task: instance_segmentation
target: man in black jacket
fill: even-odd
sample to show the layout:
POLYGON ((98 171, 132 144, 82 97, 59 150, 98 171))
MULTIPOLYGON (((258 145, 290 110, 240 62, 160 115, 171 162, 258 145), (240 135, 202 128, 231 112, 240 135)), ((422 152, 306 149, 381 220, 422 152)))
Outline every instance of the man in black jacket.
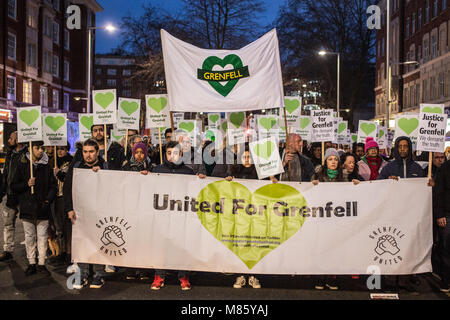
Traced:
POLYGON ((280 175, 280 181, 291 181, 306 182, 310 182, 312 177, 314 173, 314 167, 310 159, 302 155, 302 148, 303 144, 302 139, 298 134, 289 134, 289 144, 281 155, 285 172, 280 175))
POLYGON ((51 214, 50 209, 50 204, 54 199, 56 195, 56 181, 52 169, 48 163, 48 156, 44 153, 43 142, 32 142, 32 151, 22 155, 21 159, 11 185, 12 190, 18 195, 19 206, 20 210, 20 219, 22 220, 25 234, 25 242, 27 257, 29 265, 26 271, 26 275, 30 275, 38 272, 47 275, 51 275, 45 266, 48 244, 48 233, 49 219, 51 214), (32 161, 33 167, 33 176, 31 179, 30 170, 30 161, 32 161), (38 250, 38 266, 36 266, 36 245, 38 250))
POLYGON ((17 196, 11 188, 11 184, 17 170, 20 159, 26 149, 25 146, 17 142, 17 132, 12 132, 8 140, 9 149, 6 157, 1 188, 1 198, 6 194, 6 203, 3 207, 2 212, 4 223, 3 236, 4 234, 4 252, 0 256, 0 261, 6 261, 12 259, 13 255, 15 231, 15 223, 18 213, 18 201, 17 196))

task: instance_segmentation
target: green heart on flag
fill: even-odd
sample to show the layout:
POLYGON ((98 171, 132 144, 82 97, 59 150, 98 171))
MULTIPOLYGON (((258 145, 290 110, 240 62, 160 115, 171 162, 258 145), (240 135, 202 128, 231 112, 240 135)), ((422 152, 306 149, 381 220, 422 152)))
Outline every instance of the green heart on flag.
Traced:
POLYGON ((99 105, 104 109, 106 109, 114 100, 114 94, 111 92, 107 92, 109 93, 97 93, 95 96, 95 102, 99 105))
POLYGON ((385 134, 384 130, 380 129, 379 134, 379 138, 383 138, 384 134, 385 134))
POLYGON ((300 121, 300 125, 301 129, 305 129, 310 123, 310 118, 302 118, 300 121))
POLYGON ((275 118, 261 118, 259 121, 260 125, 268 131, 274 127, 277 122, 275 118))
POLYGON ((346 123, 340 123, 338 127, 338 134, 341 134, 345 129, 346 131, 347 127, 346 123))
POLYGON ((239 112, 235 113, 231 113, 229 121, 237 128, 240 128, 245 118, 245 116, 244 112, 239 112))
POLYGON ((284 100, 285 104, 285 109, 289 112, 287 113, 291 114, 296 110, 297 110, 300 105, 300 101, 297 99, 292 100, 288 99, 286 99, 284 100))
POLYGON ((33 110, 24 110, 20 111, 19 116, 20 119, 28 126, 30 126, 38 119, 39 115, 39 111, 35 109, 31 109, 33 110))
POLYGON ((357 140, 358 136, 354 134, 352 134, 351 138, 353 143, 355 143, 357 140))
POLYGON ((367 135, 368 135, 373 132, 376 128, 376 125, 372 123, 362 123, 360 127, 363 132, 367 135))
POLYGON ((398 124, 399 128, 403 130, 407 135, 409 135, 414 131, 416 130, 419 125, 419 120, 416 118, 409 118, 411 119, 405 118, 401 118, 400 120, 399 118, 398 124))
POLYGON ((212 115, 210 115, 209 118, 211 122, 215 123, 219 120, 220 116, 216 114, 212 115))
POLYGON ((82 116, 80 121, 83 126, 88 130, 90 131, 92 126, 93 126, 93 116, 82 116))
POLYGON ((302 208, 307 206, 306 200, 298 190, 286 184, 268 184, 256 190, 253 194, 243 185, 234 181, 230 182, 221 180, 209 184, 201 190, 197 198, 198 203, 208 203, 211 208, 219 208, 222 199, 223 204, 222 211, 216 214, 213 209, 204 212, 199 209, 197 213, 198 218, 205 229, 209 231, 215 238, 235 254, 250 270, 269 253, 287 241, 301 229, 306 219, 298 213, 290 212, 290 208, 302 208), (241 239, 247 239, 248 235, 256 239, 277 239, 277 241, 271 241, 262 246, 258 242, 242 243, 241 239), (233 202, 236 198, 245 209, 237 209, 233 213, 233 202))
POLYGON ((438 107, 433 107, 435 108, 429 107, 424 107, 422 110, 423 113, 431 113, 442 114, 442 109, 438 107))
POLYGON ((222 129, 223 131, 227 131, 228 127, 228 126, 227 122, 223 122, 222 125, 222 129))
POLYGON ((120 105, 120 106, 125 113, 129 116, 138 110, 139 106, 137 102, 122 101, 120 105))
POLYGON ((166 107, 167 103, 167 99, 165 97, 162 97, 158 98, 151 98, 148 100, 148 104, 155 112, 159 113, 166 107))
POLYGON ((55 116, 57 117, 50 116, 46 116, 45 119, 45 124, 55 132, 56 132, 64 125, 66 120, 65 119, 63 116, 55 116))
POLYGON ((269 140, 264 143, 258 144, 255 145, 253 150, 254 152, 257 156, 266 160, 268 160, 271 156, 276 147, 273 142, 269 140))
POLYGON ((193 130, 195 126, 193 122, 182 122, 179 124, 179 128, 183 130, 184 130, 189 133, 193 130))

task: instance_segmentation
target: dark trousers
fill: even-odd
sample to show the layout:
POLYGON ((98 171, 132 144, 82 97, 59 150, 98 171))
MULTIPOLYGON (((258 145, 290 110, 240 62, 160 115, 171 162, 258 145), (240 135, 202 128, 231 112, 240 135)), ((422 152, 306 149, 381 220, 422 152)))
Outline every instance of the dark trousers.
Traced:
POLYGON ((67 215, 64 211, 64 201, 63 197, 57 197, 54 204, 54 210, 52 211, 53 223, 60 248, 62 253, 71 254, 71 246, 72 226, 71 222, 67 215))

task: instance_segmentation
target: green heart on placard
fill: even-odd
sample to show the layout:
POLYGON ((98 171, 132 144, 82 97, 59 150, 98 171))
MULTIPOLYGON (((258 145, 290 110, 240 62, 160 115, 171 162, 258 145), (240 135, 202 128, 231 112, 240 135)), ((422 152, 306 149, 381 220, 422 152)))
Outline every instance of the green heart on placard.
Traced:
POLYGON ((113 138, 117 141, 120 141, 123 137, 123 135, 115 136, 117 135, 112 134, 113 138))
POLYGON ((167 99, 165 97, 162 97, 158 98, 151 98, 148 100, 148 104, 155 112, 159 113, 166 107, 167 103, 167 99))
POLYGON ((285 109, 289 112, 287 113, 291 114, 296 110, 297 110, 300 105, 300 101, 297 99, 292 100, 286 99, 284 100, 285 104, 285 109))
POLYGON ((35 109, 31 109, 33 110, 26 110, 20 111, 19 116, 19 117, 23 122, 29 126, 30 126, 38 119, 39 115, 39 111, 35 109))
POLYGON ((82 116, 80 121, 83 126, 88 130, 90 131, 92 126, 93 126, 93 116, 82 116))
POLYGON ((352 134, 351 138, 353 142, 356 142, 358 137, 357 135, 352 134))
POLYGON ((259 121, 260 125, 268 131, 274 127, 277 122, 275 118, 261 118, 259 121))
POLYGON ((276 147, 272 141, 267 141, 264 143, 255 145, 253 150, 254 152, 257 156, 266 160, 268 160, 271 156, 276 147))
POLYGON ((345 129, 346 131, 347 126, 346 123, 340 123, 338 127, 338 134, 341 134, 345 129))
POLYGON ((417 128, 419 124, 419 120, 416 118, 411 118, 409 119, 405 118, 401 118, 398 122, 398 126, 408 135, 409 135, 417 128))
POLYGON ((368 135, 374 131, 376 129, 376 125, 372 123, 362 123, 360 127, 363 132, 367 135, 368 135))
POLYGON ((252 194, 246 187, 239 183, 221 180, 211 183, 201 190, 196 199, 199 203, 197 215, 204 228, 210 232, 215 238, 235 254, 250 270, 268 254, 287 241, 301 229, 306 219, 299 212, 299 208, 307 207, 307 202, 301 193, 293 187, 285 184, 268 184, 258 189, 252 194))
POLYGON ((139 106, 137 102, 122 101, 120 105, 120 106, 125 113, 129 116, 138 110, 139 106))
POLYGON ((431 108, 433 107, 424 107, 422 110, 423 113, 431 113, 442 114, 442 108, 437 107, 431 108))
POLYGON ((227 131, 228 127, 228 126, 227 122, 223 122, 222 125, 222 129, 223 131, 227 131))
POLYGON ((189 133, 193 130, 195 126, 193 122, 182 122, 179 124, 179 128, 183 130, 184 130, 189 133))
POLYGON ((305 129, 309 124, 310 122, 310 118, 302 118, 300 121, 300 125, 301 129, 305 129))
POLYGON ((379 138, 382 138, 383 137, 385 133, 384 130, 380 129, 379 134, 379 138))
POLYGON ((219 120, 220 116, 216 114, 212 115, 210 115, 209 118, 211 121, 211 122, 215 123, 219 120))
POLYGON ((98 93, 95 95, 95 99, 96 103, 102 107, 104 109, 105 109, 112 103, 114 99, 114 94, 111 92, 107 92, 109 93, 98 93))
POLYGON ((244 112, 239 112, 235 113, 231 113, 229 121, 237 128, 239 128, 242 124, 245 118, 245 116, 244 112))
POLYGON ((50 128, 55 132, 56 132, 64 125, 66 120, 65 119, 63 116, 57 116, 55 117, 51 116, 47 116, 46 118, 45 116, 45 121, 46 125, 50 128))

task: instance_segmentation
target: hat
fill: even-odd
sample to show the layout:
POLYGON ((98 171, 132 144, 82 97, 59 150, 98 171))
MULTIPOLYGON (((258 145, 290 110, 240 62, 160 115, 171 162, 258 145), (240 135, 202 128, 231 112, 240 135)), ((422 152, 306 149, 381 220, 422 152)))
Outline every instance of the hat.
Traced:
POLYGON ((132 150, 132 152, 133 158, 135 154, 137 149, 142 149, 144 153, 146 158, 148 157, 148 151, 147 147, 144 143, 140 142, 136 144, 135 144, 132 150))
POLYGON ((336 149, 332 148, 328 148, 325 153, 325 162, 328 158, 328 157, 332 156, 336 156, 339 162, 340 160, 339 154, 336 149))
POLYGON ((368 137, 366 138, 365 147, 365 152, 366 154, 368 150, 372 148, 379 148, 379 146, 377 142, 375 141, 373 137, 368 137))

